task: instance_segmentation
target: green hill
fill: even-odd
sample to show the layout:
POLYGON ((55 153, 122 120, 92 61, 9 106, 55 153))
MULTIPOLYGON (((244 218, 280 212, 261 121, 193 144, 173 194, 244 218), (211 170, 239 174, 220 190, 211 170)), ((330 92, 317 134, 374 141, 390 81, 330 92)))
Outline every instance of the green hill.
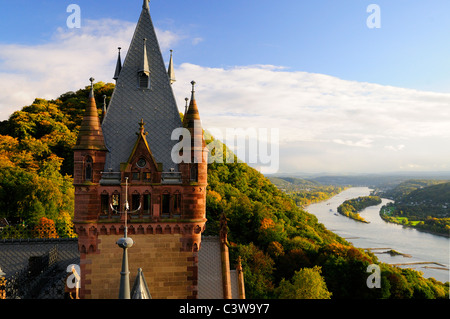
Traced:
MULTIPOLYGON (((413 179, 402 182, 396 186, 383 192, 383 197, 392 199, 396 201, 400 201, 404 199, 408 195, 413 192, 427 187, 448 182, 448 180, 440 180, 418 179, 413 179)), ((435 194, 430 194, 433 196, 435 194)))
POLYGON ((450 182, 442 183, 417 189, 405 195, 402 200, 404 202, 422 203, 435 206, 443 206, 450 207, 450 182))
POLYGON ((450 182, 446 181, 424 180, 411 180, 403 183, 384 194, 395 200, 395 202, 384 206, 380 212, 382 218, 387 221, 417 228, 418 229, 449 237, 450 235, 450 182))
MULTIPOLYGON (((291 197, 279 189, 267 178, 244 163, 229 164, 212 163, 208 167, 207 212, 208 219, 205 235, 217 235, 222 214, 227 217, 229 232, 228 237, 232 264, 241 256, 244 272, 247 298, 274 298, 298 296, 297 291, 309 291, 308 297, 355 298, 448 298, 448 286, 430 279, 424 279, 417 271, 396 268, 380 263, 374 255, 356 248, 324 227, 315 216, 299 208, 291 197), (375 263, 381 267, 381 289, 369 289, 366 284, 368 276, 367 267, 375 263), (306 276, 312 280, 300 280, 306 276)), ((70 150, 74 144, 88 95, 88 88, 74 92, 69 92, 54 100, 36 99, 32 105, 25 107, 0 124, 0 218, 17 219, 31 227, 42 216, 54 221, 60 237, 72 235, 65 232, 73 216, 72 155, 70 150)), ((95 87, 99 114, 103 103, 102 95, 111 96, 113 84, 96 83, 95 87)), ((13 229, 0 231, 0 237, 15 235, 13 229)), ((208 141, 214 139, 208 135, 208 141)))

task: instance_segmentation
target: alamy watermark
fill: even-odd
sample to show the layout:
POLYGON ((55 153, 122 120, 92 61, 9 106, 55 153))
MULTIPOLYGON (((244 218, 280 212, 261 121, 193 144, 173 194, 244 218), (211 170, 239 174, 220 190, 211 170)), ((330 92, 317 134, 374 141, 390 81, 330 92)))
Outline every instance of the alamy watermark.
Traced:
POLYGON ((376 288, 381 288, 381 270, 379 266, 380 265, 372 264, 367 267, 366 273, 367 272, 372 274, 368 276, 368 277, 366 281, 367 287, 371 289, 376 288))
POLYGON ((80 266, 76 264, 72 264, 67 267, 66 272, 71 273, 72 274, 68 276, 66 280, 66 284, 69 289, 78 289, 82 286, 80 284, 81 276, 80 278, 81 273, 80 266))
POLYGON ((368 17, 366 21, 366 23, 367 27, 371 29, 376 28, 381 28, 381 10, 379 5, 375 4, 370 4, 367 8, 367 13, 371 13, 368 17))
POLYGON ((71 4, 67 7, 66 12, 71 13, 68 17, 66 21, 66 24, 69 29, 77 28, 81 28, 81 9, 79 5, 75 4, 71 4))

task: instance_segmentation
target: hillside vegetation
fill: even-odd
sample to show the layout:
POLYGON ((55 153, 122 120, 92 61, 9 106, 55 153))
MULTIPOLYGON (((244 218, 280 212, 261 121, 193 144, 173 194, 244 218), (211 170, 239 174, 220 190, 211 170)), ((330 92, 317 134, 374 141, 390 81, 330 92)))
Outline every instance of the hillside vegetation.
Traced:
POLYGON ((450 233, 450 182, 446 181, 412 180, 403 183, 391 190, 384 193, 383 195, 396 201, 394 203, 390 203, 381 209, 380 214, 384 220, 416 228, 417 229, 449 237, 450 233))
MULTIPOLYGON (((448 298, 448 285, 424 278, 414 270, 396 268, 380 263, 374 255, 356 248, 320 224, 315 216, 308 213, 297 206, 294 200, 280 190, 268 179, 244 163, 235 162, 230 164, 213 163, 208 166, 207 213, 206 235, 217 235, 222 214, 227 217, 229 232, 228 236, 232 264, 241 255, 244 272, 247 298, 448 298), (381 265, 381 289, 367 288, 368 266, 373 263, 381 265)), ((69 92, 52 101, 36 99, 33 104, 11 115, 10 120, 0 123, 0 217, 21 222, 18 226, 7 227, 0 233, 0 237, 17 236, 51 236, 61 237, 74 236, 69 231, 73 215, 72 156, 71 149, 74 144, 88 95, 88 87, 74 93, 69 92), (39 231, 40 224, 55 224, 56 231, 49 235, 39 231), (35 230, 27 233, 23 229, 35 230)), ((112 84, 96 83, 95 87, 99 110, 103 105, 103 94, 110 96, 113 88, 112 84)))
POLYGON ((382 203, 381 198, 377 196, 364 196, 344 201, 337 209, 339 213, 352 219, 363 222, 368 223, 364 218, 359 215, 359 212, 370 206, 378 205, 382 203))

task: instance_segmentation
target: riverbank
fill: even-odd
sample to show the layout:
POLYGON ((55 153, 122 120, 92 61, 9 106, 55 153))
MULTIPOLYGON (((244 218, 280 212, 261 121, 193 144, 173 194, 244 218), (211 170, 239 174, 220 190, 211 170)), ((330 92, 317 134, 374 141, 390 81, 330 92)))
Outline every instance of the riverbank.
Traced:
POLYGON ((350 218, 357 221, 365 223, 370 223, 358 214, 368 207, 378 205, 382 203, 380 197, 376 196, 364 196, 344 201, 337 209, 340 214, 350 218))
POLYGON ((368 187, 355 187, 348 189, 325 201, 310 205, 305 209, 310 213, 316 216, 325 227, 351 243, 355 247, 365 249, 370 248, 375 250, 377 258, 382 262, 390 265, 407 263, 438 263, 446 266, 438 269, 433 264, 410 264, 401 266, 422 272, 425 278, 432 277, 441 282, 449 281, 449 257, 449 248, 450 242, 448 238, 424 232, 408 227, 401 227, 401 225, 385 222, 379 215, 380 207, 392 201, 382 198, 382 204, 366 208, 361 214, 369 223, 360 223, 336 213, 336 208, 346 200, 372 194, 368 187), (383 253, 390 250, 401 252, 403 255, 383 253), (409 256, 406 260, 404 254, 409 256))
POLYGON ((447 225, 440 225, 437 228, 436 224, 440 224, 440 220, 437 218, 431 218, 427 220, 410 221, 407 217, 401 217, 394 214, 395 209, 395 205, 391 203, 382 207, 379 213, 381 218, 386 222, 395 224, 415 229, 419 231, 443 237, 450 238, 450 230, 446 229, 447 225))

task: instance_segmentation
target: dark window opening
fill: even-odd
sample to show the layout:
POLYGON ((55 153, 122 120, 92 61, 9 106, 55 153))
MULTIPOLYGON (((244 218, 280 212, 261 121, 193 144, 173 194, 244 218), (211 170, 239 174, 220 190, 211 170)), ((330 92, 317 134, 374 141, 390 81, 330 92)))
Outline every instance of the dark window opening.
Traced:
POLYGON ((143 203, 143 209, 144 213, 149 214, 150 214, 151 210, 151 194, 144 194, 143 203))
POLYGON ((174 194, 174 205, 173 203, 174 210, 174 214, 175 214, 179 215, 181 210, 181 194, 174 194))
POLYGON ((140 179, 140 173, 138 172, 133 172, 132 175, 132 181, 139 181, 140 179))
POLYGON ((168 194, 163 194, 162 197, 162 215, 169 215, 170 213, 170 195, 168 194))
POLYGON ((150 87, 150 76, 145 73, 140 73, 139 76, 139 88, 145 89, 149 89, 150 87))
POLYGON ((101 194, 101 210, 102 214, 106 214, 105 215, 109 213, 109 195, 107 194, 101 194))
POLYGON ((85 180, 88 181, 92 181, 92 166, 93 162, 91 157, 87 157, 85 163, 85 180))
POLYGON ((140 205, 140 195, 138 194, 132 194, 132 201, 131 210, 134 211, 138 209, 140 205))

